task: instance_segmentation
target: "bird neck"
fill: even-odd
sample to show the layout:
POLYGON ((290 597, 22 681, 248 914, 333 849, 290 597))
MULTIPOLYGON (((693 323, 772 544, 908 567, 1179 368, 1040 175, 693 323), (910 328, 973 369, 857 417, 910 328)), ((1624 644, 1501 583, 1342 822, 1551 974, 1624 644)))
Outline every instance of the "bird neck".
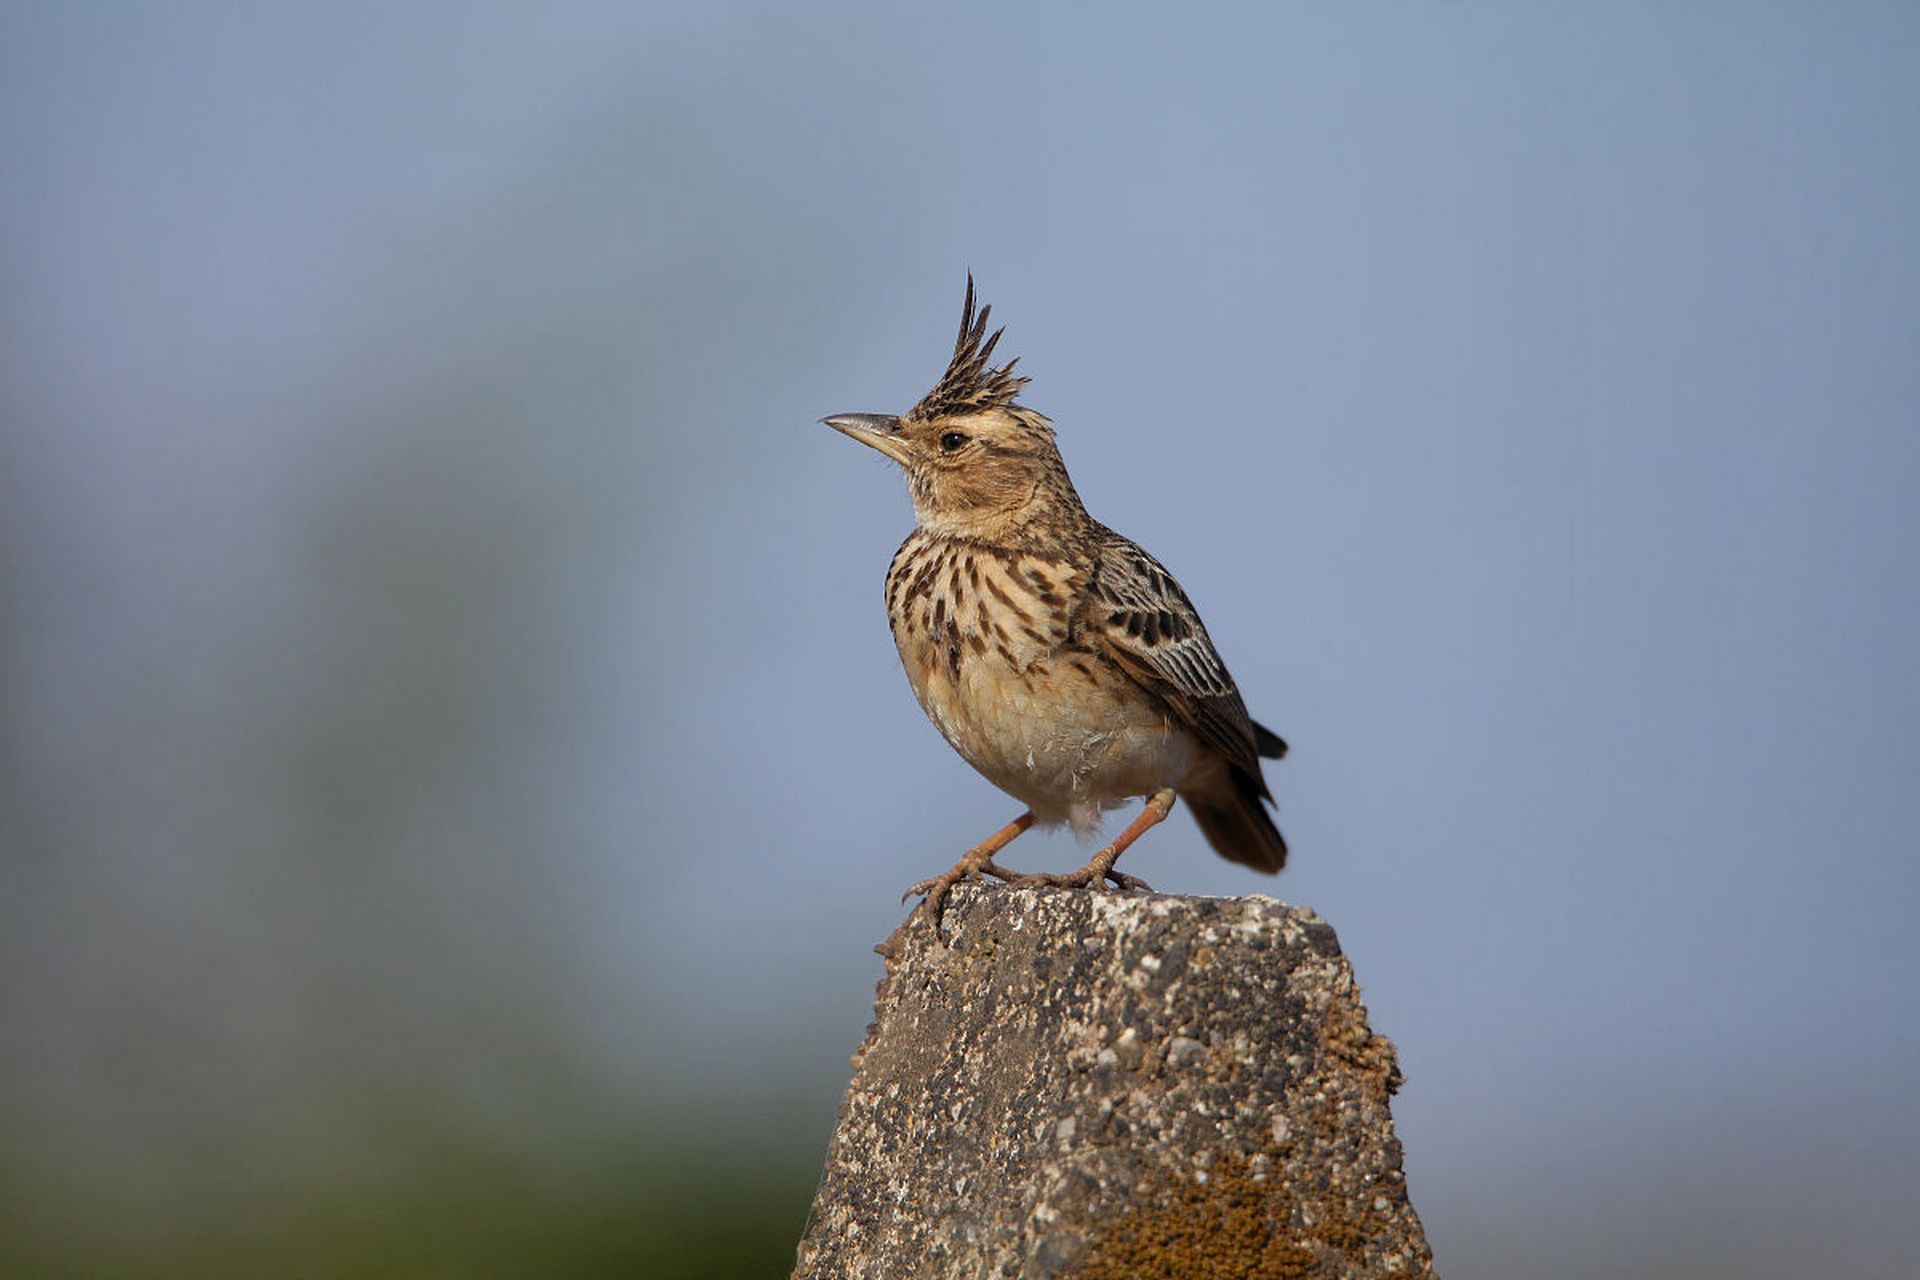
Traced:
POLYGON ((1056 546, 1082 535, 1094 525, 1064 469, 1049 469, 1037 475, 1032 485, 1006 502, 958 506, 914 497, 918 527, 934 536, 956 538, 993 545, 1024 548, 1056 546))

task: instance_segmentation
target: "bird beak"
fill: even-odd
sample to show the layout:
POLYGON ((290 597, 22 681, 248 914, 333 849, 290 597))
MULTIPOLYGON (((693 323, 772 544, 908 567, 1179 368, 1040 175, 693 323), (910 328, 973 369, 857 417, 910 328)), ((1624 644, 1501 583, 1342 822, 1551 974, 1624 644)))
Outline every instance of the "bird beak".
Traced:
POLYGON ((900 434, 901 421, 897 416, 869 414, 838 414, 821 419, 823 423, 862 443, 869 445, 903 465, 908 465, 909 460, 905 443, 900 434))

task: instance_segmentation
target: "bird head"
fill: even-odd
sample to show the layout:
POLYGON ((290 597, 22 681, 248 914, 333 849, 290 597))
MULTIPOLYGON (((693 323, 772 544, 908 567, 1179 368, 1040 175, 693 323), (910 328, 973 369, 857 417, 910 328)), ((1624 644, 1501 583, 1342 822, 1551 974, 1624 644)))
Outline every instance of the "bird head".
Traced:
POLYGON ((821 421, 888 456, 904 468, 920 526, 938 533, 989 540, 1010 538, 1038 523, 1084 514, 1057 449, 1049 419, 1013 400, 1030 379, 1013 374, 1016 359, 994 368, 989 362, 1004 329, 986 333, 990 307, 975 308, 975 286, 969 275, 961 327, 949 367, 937 385, 904 415, 838 414, 821 421))

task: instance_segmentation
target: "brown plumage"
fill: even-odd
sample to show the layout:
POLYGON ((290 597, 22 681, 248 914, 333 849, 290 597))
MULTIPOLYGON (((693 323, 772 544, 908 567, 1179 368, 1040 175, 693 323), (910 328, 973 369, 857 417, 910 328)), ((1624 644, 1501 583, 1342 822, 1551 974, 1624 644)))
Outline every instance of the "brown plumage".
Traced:
POLYGON ((1229 859, 1269 873, 1281 869, 1288 849, 1269 815, 1260 759, 1282 757, 1286 744, 1252 719, 1196 611, 1173 576, 1147 552, 1087 515, 1064 466, 1048 418, 1014 400, 1029 380, 989 361, 1003 331, 986 332, 990 308, 976 310, 972 278, 950 367, 935 388, 905 415, 837 415, 824 422, 897 460, 906 472, 918 524, 894 557, 887 576, 886 603, 897 647, 916 697, 950 744, 989 780, 1028 806, 1029 812, 966 854, 950 871, 916 886, 934 915, 952 884, 986 874, 1017 882, 1145 887, 1112 867, 1123 850, 1184 798, 1213 849, 1229 859), (1076 873, 1025 877, 995 865, 992 855, 1032 823, 1069 823, 1082 834, 1097 826, 1101 812, 1139 795, 1150 798, 1140 817, 1076 873))

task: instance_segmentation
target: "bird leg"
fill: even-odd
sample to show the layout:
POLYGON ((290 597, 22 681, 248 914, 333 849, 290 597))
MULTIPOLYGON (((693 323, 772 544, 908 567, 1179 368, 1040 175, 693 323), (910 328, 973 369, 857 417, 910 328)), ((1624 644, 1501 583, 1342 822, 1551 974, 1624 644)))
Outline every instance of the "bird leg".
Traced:
POLYGON ((1075 872, 1063 874, 1043 873, 1021 876, 1011 883, 1027 886, 1102 888, 1109 881, 1122 890, 1147 892, 1151 889, 1143 880, 1112 870, 1120 855, 1149 829, 1162 821, 1169 815, 1175 801, 1175 790, 1165 787, 1149 797, 1141 814, 1112 842, 1095 853, 1086 866, 1075 872))
POLYGON ((920 908, 926 911, 937 930, 945 899, 956 884, 990 875, 1007 882, 1017 882, 1022 878, 1020 874, 998 866, 993 860, 995 854, 1031 827, 1035 819, 1031 811, 1021 815, 993 835, 967 851, 953 867, 940 875, 914 885, 903 894, 903 901, 917 894, 926 896, 920 908))

